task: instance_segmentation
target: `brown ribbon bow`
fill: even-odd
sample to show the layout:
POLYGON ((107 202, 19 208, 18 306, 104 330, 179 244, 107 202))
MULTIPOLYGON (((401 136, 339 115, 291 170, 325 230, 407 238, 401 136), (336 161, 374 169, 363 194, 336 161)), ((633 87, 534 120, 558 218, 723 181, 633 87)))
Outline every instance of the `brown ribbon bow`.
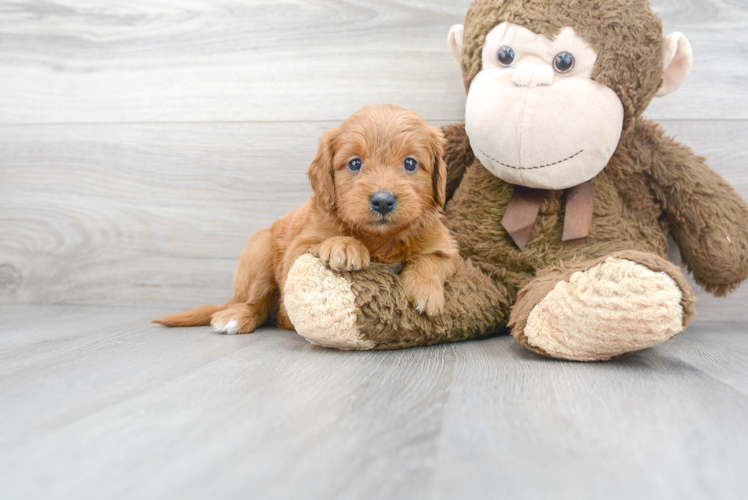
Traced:
MULTIPOLYGON (((524 251, 537 218, 546 190, 536 189, 515 185, 513 193, 501 222, 520 250, 524 251)), ((592 180, 566 190, 566 206, 562 242, 581 238, 588 236, 590 231, 593 213, 594 188, 592 180)))

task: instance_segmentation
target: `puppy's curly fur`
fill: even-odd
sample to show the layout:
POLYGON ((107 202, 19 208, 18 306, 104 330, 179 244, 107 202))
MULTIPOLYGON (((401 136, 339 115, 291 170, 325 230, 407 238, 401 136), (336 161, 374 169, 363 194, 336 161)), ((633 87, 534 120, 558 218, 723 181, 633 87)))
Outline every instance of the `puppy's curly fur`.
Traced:
POLYGON ((233 283, 234 295, 226 305, 209 305, 161 317, 153 321, 168 326, 195 326, 212 324, 216 330, 228 333, 250 333, 275 314, 277 327, 294 329, 283 307, 282 292, 288 271, 298 257, 307 251, 315 254, 333 270, 352 271, 366 268, 372 260, 389 264, 405 263, 401 273, 401 282, 410 301, 418 311, 431 315, 440 314, 444 305, 444 282, 455 274, 458 255, 457 246, 442 221, 441 211, 446 200, 446 166, 443 160, 444 137, 441 129, 427 126, 417 114, 392 105, 379 105, 364 108, 322 136, 317 154, 307 173, 315 195, 304 204, 273 224, 271 229, 261 230, 251 237, 240 259, 233 283), (380 192, 391 193, 397 201, 392 211, 382 214, 372 208, 372 195, 380 192), (417 166, 413 172, 404 167, 407 159, 415 160, 417 166))

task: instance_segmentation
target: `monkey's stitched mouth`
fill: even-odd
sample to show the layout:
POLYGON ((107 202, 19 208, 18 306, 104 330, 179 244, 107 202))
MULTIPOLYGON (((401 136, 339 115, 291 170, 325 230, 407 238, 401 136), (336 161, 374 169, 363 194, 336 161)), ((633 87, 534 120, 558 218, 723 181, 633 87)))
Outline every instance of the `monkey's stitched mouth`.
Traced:
POLYGON ((551 163, 530 167, 523 168, 510 165, 500 161, 494 158, 487 154, 482 150, 478 148, 480 152, 493 161, 501 165, 512 169, 519 170, 530 170, 543 168, 552 166, 557 165, 564 162, 569 160, 581 154, 585 150, 581 150, 574 154, 568 157, 558 161, 551 163))

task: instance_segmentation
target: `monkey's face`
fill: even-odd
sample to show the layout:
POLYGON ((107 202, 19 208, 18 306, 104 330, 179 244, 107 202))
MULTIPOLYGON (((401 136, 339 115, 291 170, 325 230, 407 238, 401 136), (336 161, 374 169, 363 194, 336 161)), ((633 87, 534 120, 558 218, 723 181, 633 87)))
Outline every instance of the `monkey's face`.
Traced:
POLYGON ((623 105, 614 91, 591 78, 597 56, 592 47, 569 27, 563 28, 553 40, 511 23, 505 22, 498 25, 487 35, 482 51, 482 69, 471 82, 466 105, 466 131, 476 157, 496 176, 510 183, 541 189, 566 189, 591 179, 605 167, 616 148, 622 131, 624 114, 623 105))

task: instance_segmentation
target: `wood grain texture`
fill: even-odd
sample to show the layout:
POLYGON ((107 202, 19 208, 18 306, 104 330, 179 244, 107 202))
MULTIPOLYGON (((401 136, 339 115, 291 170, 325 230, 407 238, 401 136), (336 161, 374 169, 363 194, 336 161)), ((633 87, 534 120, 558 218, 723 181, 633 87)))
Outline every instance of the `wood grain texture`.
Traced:
MULTIPOLYGON (((394 102, 416 110, 438 125, 462 118, 464 94, 457 69, 443 42, 448 26, 462 19, 468 0, 433 2, 268 1, 228 2, 145 0, 138 2, 5 2, 0 8, 0 121, 0 189, 0 302, 46 302, 80 304, 171 304, 177 307, 225 300, 236 260, 248 236, 300 204, 310 192, 303 174, 315 150, 317 137, 360 106, 374 102, 394 102)), ((681 91, 654 102, 647 115, 662 119, 666 129, 710 159, 710 163, 748 198, 748 178, 745 174, 748 100, 745 87, 748 6, 744 2, 723 0, 655 1, 666 31, 686 31, 696 51, 694 72, 681 91)), ((747 320, 744 289, 724 301, 701 295, 698 310, 704 319, 747 320)))
MULTIPOLYGON (((229 295, 233 271, 247 238, 304 201, 311 193, 304 173, 314 155, 318 136, 337 122, 294 122, 290 123, 202 124, 18 125, 0 126, 0 251, 0 302, 35 302, 81 304, 168 304, 176 308, 225 301, 229 295)), ((664 121, 665 130, 710 159, 710 163, 748 199, 748 151, 743 145, 748 134, 748 121, 664 121)), ((700 292, 697 312, 701 318, 722 321, 747 321, 745 287, 726 299, 716 299, 700 292)))
MULTIPOLYGON (((399 104, 433 120, 460 120, 464 114, 464 92, 459 71, 445 44, 449 26, 462 22, 471 0, 422 1, 254 0, 249 2, 196 0, 177 2, 167 0, 115 1, 84 3, 71 0, 40 2, 10 0, 0 6, 0 123, 161 122, 343 120, 362 105, 383 102, 399 104)), ((744 83, 748 64, 748 4, 740 0, 656 0, 653 7, 663 16, 665 32, 683 31, 692 43, 695 61, 691 76, 678 92, 653 103, 648 115, 658 119, 748 119, 748 89, 744 83)))
POLYGON ((14 340, 0 349, 0 494, 4 500, 36 498, 137 498, 412 499, 545 498, 740 499, 748 495, 748 455, 748 336, 744 325, 695 324, 688 332, 660 346, 613 362, 584 364, 547 360, 525 350, 509 337, 390 352, 343 352, 315 347, 292 332, 266 329, 250 335, 230 336, 214 334, 208 328, 168 329, 145 322, 164 310, 102 307, 1 305, 0 338, 14 340))

